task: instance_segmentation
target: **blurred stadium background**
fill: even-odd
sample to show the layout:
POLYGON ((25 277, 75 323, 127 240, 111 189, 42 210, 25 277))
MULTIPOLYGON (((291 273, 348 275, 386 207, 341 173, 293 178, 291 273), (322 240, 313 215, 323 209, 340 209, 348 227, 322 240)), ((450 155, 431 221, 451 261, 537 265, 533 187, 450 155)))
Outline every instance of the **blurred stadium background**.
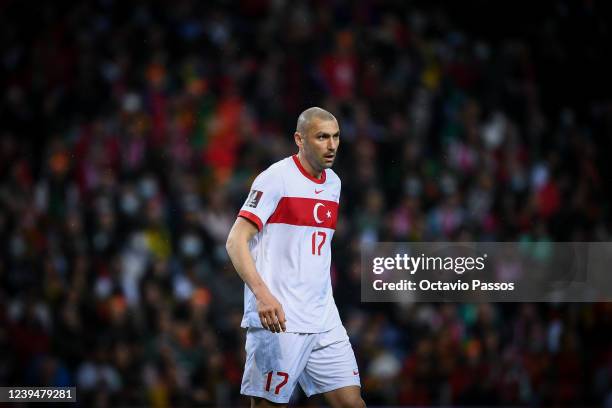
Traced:
MULTIPOLYGON (((343 134, 336 170, 344 181, 340 220, 334 243, 332 275, 336 300, 359 360, 364 397, 369 406, 612 406, 612 304, 360 304, 359 244, 388 240, 607 241, 611 236, 612 106, 610 87, 610 2, 592 0, 523 2, 360 1, 134 1, 26 2, 0 1, 0 351, 0 385, 77 385, 82 406, 246 406, 247 400, 239 396, 245 334, 239 327, 242 310, 242 285, 224 251, 226 235, 254 177, 271 163, 296 151, 291 138, 298 113, 316 104, 336 113, 343 134)), ((320 399, 308 401, 298 392, 294 403, 316 406, 320 399)))

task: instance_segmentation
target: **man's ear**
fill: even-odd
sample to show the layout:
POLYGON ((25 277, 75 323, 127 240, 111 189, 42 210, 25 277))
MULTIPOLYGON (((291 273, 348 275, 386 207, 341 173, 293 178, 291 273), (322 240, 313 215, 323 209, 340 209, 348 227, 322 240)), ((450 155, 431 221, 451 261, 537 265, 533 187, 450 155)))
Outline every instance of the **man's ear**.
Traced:
POLYGON ((301 149, 303 146, 303 139, 302 135, 298 132, 295 132, 294 135, 294 140, 297 146, 301 149))

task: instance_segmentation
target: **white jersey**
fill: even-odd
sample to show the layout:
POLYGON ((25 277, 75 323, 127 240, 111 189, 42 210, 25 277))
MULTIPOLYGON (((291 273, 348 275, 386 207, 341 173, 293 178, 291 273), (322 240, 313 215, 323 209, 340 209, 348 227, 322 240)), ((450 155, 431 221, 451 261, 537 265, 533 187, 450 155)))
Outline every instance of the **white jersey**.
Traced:
MULTIPOLYGON (((333 298, 330 275, 331 255, 331 243, 336 224, 341 186, 339 177, 330 169, 324 170, 319 180, 308 174, 295 155, 275 163, 259 175, 254 181, 249 196, 238 214, 257 225, 259 231, 250 242, 250 249, 258 272, 272 293, 281 304, 285 313, 287 332, 316 333, 327 331, 341 324, 337 308, 333 298)), ((256 300, 251 290, 245 285, 242 327, 262 327, 257 311, 256 300)))

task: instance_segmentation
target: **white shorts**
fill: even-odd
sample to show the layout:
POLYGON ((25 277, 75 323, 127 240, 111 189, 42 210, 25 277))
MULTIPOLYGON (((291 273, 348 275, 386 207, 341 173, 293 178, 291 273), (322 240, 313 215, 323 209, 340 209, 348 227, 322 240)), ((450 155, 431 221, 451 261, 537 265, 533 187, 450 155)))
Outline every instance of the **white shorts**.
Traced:
POLYGON ((356 360, 345 328, 341 324, 334 329, 320 333, 273 333, 261 328, 249 328, 246 337, 246 361, 240 394, 258 397, 277 403, 288 403, 297 381, 308 397, 347 386, 360 385, 360 379, 356 360))

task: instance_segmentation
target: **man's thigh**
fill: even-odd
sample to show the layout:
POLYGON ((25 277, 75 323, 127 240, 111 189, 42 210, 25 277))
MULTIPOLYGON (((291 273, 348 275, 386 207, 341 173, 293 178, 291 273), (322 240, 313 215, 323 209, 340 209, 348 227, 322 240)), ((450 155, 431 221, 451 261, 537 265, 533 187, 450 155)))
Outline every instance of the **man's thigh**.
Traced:
POLYGON ((339 388, 331 391, 326 392, 323 394, 330 407, 335 408, 351 407, 352 408, 365 408, 365 403, 361 397, 361 387, 354 385, 339 388))
POLYGON ((316 342, 313 346, 309 359, 299 380, 300 384, 307 396, 318 394, 323 394, 346 387, 356 386, 360 388, 360 381, 359 372, 354 353, 347 334, 343 326, 340 326, 327 332, 319 334, 316 342))
MULTIPOLYGON (((246 344, 246 359, 241 388, 241 394, 257 398, 261 398, 274 403, 286 404, 289 400, 297 382, 308 360, 316 335, 312 334, 288 333, 273 333, 264 329, 250 328, 247 333, 246 344)), ((254 400, 255 406, 266 403, 264 401, 254 400)))
POLYGON ((283 408, 287 406, 287 404, 275 403, 267 400, 263 398, 255 397, 251 397, 251 408, 283 408))

